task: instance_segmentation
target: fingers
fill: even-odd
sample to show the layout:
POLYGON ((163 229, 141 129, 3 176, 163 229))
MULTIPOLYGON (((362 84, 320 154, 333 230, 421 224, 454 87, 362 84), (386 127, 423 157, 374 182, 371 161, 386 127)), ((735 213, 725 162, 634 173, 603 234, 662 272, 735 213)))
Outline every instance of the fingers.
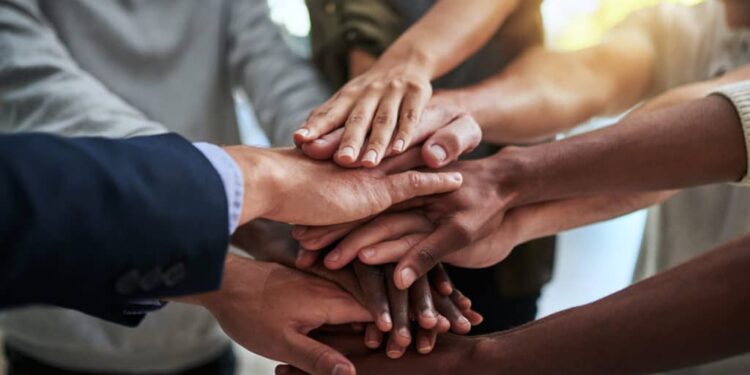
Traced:
POLYGON ((427 237, 429 233, 414 233, 416 234, 407 235, 395 240, 382 242, 377 244, 365 247, 358 255, 359 260, 366 264, 375 265, 379 265, 398 262, 405 254, 423 239, 427 237))
POLYGON ((433 291, 433 301, 439 313, 447 318, 450 323, 450 327, 453 332, 459 334, 465 334, 469 332, 471 328, 471 323, 462 313, 449 297, 441 295, 438 293, 433 291))
POLYGON ((328 160, 332 158, 334 154, 338 149, 341 141, 341 138, 344 132, 344 128, 339 128, 311 142, 301 144, 300 148, 308 157, 319 160, 328 160))
POLYGON ((418 328, 416 335, 416 348, 419 353, 423 354, 427 354, 431 352, 434 348, 438 332, 434 329, 430 330, 422 328, 418 328))
POLYGON ((424 232, 432 229, 432 224, 425 218, 422 215, 410 213, 395 213, 382 215, 374 219, 366 225, 359 228, 350 234, 336 246, 336 248, 329 253, 324 260, 326 267, 333 269, 338 269, 345 266, 355 259, 360 251, 364 254, 370 255, 373 250, 368 246, 415 232, 424 232))
POLYGON ((418 149, 412 149, 399 155, 386 159, 376 170, 383 172, 385 175, 402 172, 422 167, 425 165, 421 155, 421 151, 418 149))
POLYGON ((471 308, 472 304, 471 300, 467 297, 463 295, 461 291, 454 287, 450 297, 454 304, 459 307, 462 311, 467 310, 471 308))
POLYGON ((412 83, 408 85, 401 107, 398 125, 398 130, 394 140, 392 150, 399 153, 405 151, 411 143, 413 139, 420 120, 420 117, 426 106, 432 93, 429 84, 423 86, 418 84, 412 83))
POLYGON ((363 165, 367 167, 373 167, 377 166, 389 150, 387 148, 391 143, 391 139, 396 126, 399 109, 403 95, 403 84, 398 81, 392 81, 389 86, 385 95, 379 105, 372 123, 372 129, 367 146, 364 153, 363 161, 363 165), (367 157, 372 154, 376 157, 372 160, 367 157))
POLYGON ((316 250, 323 249, 361 225, 370 220, 370 217, 352 222, 332 225, 319 227, 299 226, 295 226, 292 232, 292 237, 300 243, 306 250, 316 250))
POLYGON ((438 264, 437 266, 433 268, 430 272, 430 279, 434 288, 441 294, 444 296, 450 296, 453 292, 453 287, 452 282, 449 277, 442 264, 438 264))
POLYGON ((306 269, 312 267, 317 261, 320 255, 320 251, 310 251, 300 248, 298 251, 297 257, 295 263, 295 267, 302 269, 306 269))
POLYGON ((331 298, 322 298, 321 302, 326 314, 326 320, 323 324, 336 325, 348 324, 356 322, 360 322, 364 323, 373 321, 373 317, 368 310, 363 307, 348 293, 341 290, 341 296, 331 296, 331 298))
POLYGON ((393 326, 385 284, 385 275, 382 267, 376 267, 363 264, 358 261, 354 261, 354 269, 356 274, 361 288, 367 301, 368 308, 375 319, 375 323, 380 331, 386 332, 390 331, 393 326))
POLYGON ((283 360, 307 373, 315 375, 328 375, 332 374, 351 375, 355 375, 356 372, 352 363, 340 353, 330 347, 299 333, 295 332, 289 339, 289 350, 290 358, 283 360))
POLYGON ((383 332, 374 324, 368 324, 365 329, 365 346, 371 349, 375 349, 379 348, 382 343, 383 339, 383 332))
POLYGON ((296 144, 303 144, 314 140, 342 126, 349 115, 358 95, 353 95, 346 92, 352 90, 345 86, 327 102, 316 109, 312 112, 303 126, 293 134, 294 140, 296 144))
MULTIPOLYGON (((366 135, 367 136, 373 117, 383 93, 382 87, 373 85, 366 91, 365 95, 360 98, 354 106, 345 123, 345 129, 337 152, 333 159, 340 165, 348 166, 356 163, 359 158, 366 135)), ((369 151, 363 155, 363 159, 375 164, 379 161, 379 156, 372 150, 369 151)))
POLYGON ((391 305, 391 312, 393 319, 393 329, 390 334, 386 350, 386 354, 391 358, 399 358, 405 351, 411 342, 411 337, 409 317, 409 303, 407 291, 396 288, 392 281, 393 277, 394 265, 385 265, 388 295, 391 305))
POLYGON ((431 168, 437 168, 442 167, 457 159, 463 154, 472 151, 481 142, 482 134, 480 127, 472 117, 467 114, 462 114, 457 117, 448 125, 438 130, 423 143, 422 150, 422 156, 426 164, 431 168))
POLYGON ((444 173, 428 173, 412 171, 405 172, 385 177, 386 181, 386 188, 391 200, 392 205, 408 200, 415 197, 450 192, 459 188, 463 180, 461 174, 457 172, 444 173))
POLYGON ((438 324, 438 315, 433 304, 433 295, 428 281, 426 277, 422 277, 415 282, 409 289, 409 295, 413 311, 420 326, 425 329, 432 329, 438 324))
POLYGON ((395 285, 401 289, 407 289, 419 278, 423 276, 430 270, 435 267, 440 260, 446 255, 459 250, 464 247, 467 240, 466 230, 459 228, 454 224, 446 223, 437 228, 437 230, 424 239, 408 252, 399 262, 395 271, 395 285))

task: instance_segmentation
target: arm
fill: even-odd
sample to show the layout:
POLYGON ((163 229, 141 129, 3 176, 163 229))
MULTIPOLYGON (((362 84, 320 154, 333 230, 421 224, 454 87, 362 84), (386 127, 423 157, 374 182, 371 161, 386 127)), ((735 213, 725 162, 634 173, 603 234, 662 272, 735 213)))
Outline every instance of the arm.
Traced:
POLYGON ((440 1, 422 18, 389 47, 371 69, 349 82, 331 99, 313 112, 310 118, 295 135, 295 141, 299 144, 311 142, 341 127, 345 127, 341 143, 335 158, 337 163, 350 166, 361 160, 366 167, 377 166, 389 151, 403 152, 413 144, 420 117, 431 96, 430 80, 446 73, 480 48, 505 19, 519 5, 517 1, 480 0, 468 3, 455 1, 440 1), (461 20, 471 20, 475 21, 469 28, 461 20), (372 126, 372 132, 366 143, 365 137, 372 126))
POLYGON ((203 292, 218 287, 228 239, 227 205, 222 182, 209 161, 191 144, 175 134, 117 140, 91 138, 69 139, 37 134, 33 135, 8 135, 0 137, 0 205, 3 209, 0 219, 0 255, 1 261, 0 308, 36 303, 46 303, 77 309, 90 314, 133 326, 143 318, 143 313, 126 314, 131 300, 203 292), (160 228, 160 235, 154 235, 154 227, 160 228))
POLYGON ((651 88, 656 54, 654 43, 649 34, 638 25, 619 29, 598 45, 578 51, 566 52, 551 51, 542 47, 532 48, 496 76, 469 87, 440 92, 435 95, 438 102, 450 103, 466 109, 481 124, 486 140, 496 143, 520 143, 544 139, 581 123, 594 116, 619 113, 638 103, 651 88))
POLYGON ((230 68, 232 79, 246 91, 262 127, 274 145, 290 145, 292 141, 292 134, 304 121, 312 109, 321 104, 331 94, 310 63, 293 52, 284 41, 278 28, 271 20, 266 2, 261 0, 234 0, 230 2, 228 27, 229 41, 227 56, 227 63, 230 68))
POLYGON ((67 135, 104 135, 114 137, 124 137, 162 133, 166 130, 161 125, 148 120, 144 115, 111 92, 100 82, 79 67, 69 54, 45 19, 36 1, 5 0, 0 2, 0 103, 0 123, 5 131, 41 131, 67 135))
POLYGON ((470 338, 447 336, 438 341, 437 350, 430 356, 408 355, 399 361, 389 361, 349 346, 345 337, 339 336, 327 340, 352 353, 352 361, 361 373, 409 374, 418 371, 438 374, 464 372, 483 374, 505 373, 516 374, 555 374, 559 373, 592 374, 644 374, 690 366, 740 354, 750 349, 750 328, 745 313, 750 307, 746 286, 750 281, 747 270, 750 265, 750 237, 745 236, 675 268, 593 303, 564 311, 513 330, 493 335, 470 338))

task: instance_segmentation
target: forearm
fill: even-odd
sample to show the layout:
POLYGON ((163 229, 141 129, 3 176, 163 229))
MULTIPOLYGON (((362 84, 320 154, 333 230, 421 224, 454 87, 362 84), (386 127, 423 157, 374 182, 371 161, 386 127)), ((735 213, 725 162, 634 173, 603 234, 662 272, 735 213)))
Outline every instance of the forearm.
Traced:
POLYGON ((401 64, 405 61, 428 72, 431 78, 436 78, 448 72, 481 48, 518 5, 519 0, 479 0, 471 2, 464 2, 452 0, 445 0, 436 2, 429 12, 410 28, 386 50, 377 65, 386 65, 401 64), (462 20, 472 20, 470 25, 462 20))
POLYGON ((561 371, 579 374, 624 374, 649 373, 701 363, 741 353, 750 349, 750 324, 745 317, 750 305, 750 300, 747 296, 747 285, 750 280, 747 270, 750 265, 750 237, 746 236, 667 272, 639 283, 611 296, 588 305, 565 311, 510 332, 490 337, 481 344, 478 351, 495 368, 499 367, 507 373, 522 374, 557 373, 561 371))
POLYGON ((621 216, 662 202, 674 195, 675 191, 618 193, 538 203, 520 207, 510 210, 503 225, 508 225, 511 230, 502 233, 511 233, 519 244, 572 229, 621 216))
POLYGON ((612 38, 606 43, 579 51, 569 52, 558 52, 539 47, 529 50, 496 76, 472 86, 436 94, 446 96, 446 100, 451 101, 470 112, 482 127, 485 140, 500 143, 520 143, 546 138, 575 126, 594 116, 618 113, 636 104, 645 94, 651 81, 652 52, 647 41, 643 40, 636 35, 625 34, 612 38))
POLYGON ((614 126, 561 141, 532 147, 502 150, 495 158, 496 162, 512 164, 513 174, 506 180, 510 190, 518 193, 512 198, 516 204, 614 192, 666 190, 722 182, 738 181, 745 174, 747 161, 744 136, 740 121, 732 103, 723 97, 712 96, 706 98, 629 118, 614 126))

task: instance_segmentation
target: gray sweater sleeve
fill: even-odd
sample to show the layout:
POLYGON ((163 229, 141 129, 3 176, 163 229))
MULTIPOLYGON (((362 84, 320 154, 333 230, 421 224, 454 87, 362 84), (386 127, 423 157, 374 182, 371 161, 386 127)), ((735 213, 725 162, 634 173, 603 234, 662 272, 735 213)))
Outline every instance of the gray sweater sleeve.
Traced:
POLYGON ((263 129, 273 144, 277 146, 292 144, 292 134, 302 123, 313 109, 327 99, 330 92, 311 64, 293 52, 286 44, 276 25, 271 21, 265 0, 231 0, 228 15, 229 20, 228 27, 229 39, 228 64, 234 80, 246 91, 263 129))
POLYGON ((69 54, 45 19, 35 0, 0 0, 0 131, 7 132, 39 131, 71 136, 91 136, 124 137, 165 133, 164 127, 148 119, 141 113, 110 91, 100 82, 80 68, 69 54))

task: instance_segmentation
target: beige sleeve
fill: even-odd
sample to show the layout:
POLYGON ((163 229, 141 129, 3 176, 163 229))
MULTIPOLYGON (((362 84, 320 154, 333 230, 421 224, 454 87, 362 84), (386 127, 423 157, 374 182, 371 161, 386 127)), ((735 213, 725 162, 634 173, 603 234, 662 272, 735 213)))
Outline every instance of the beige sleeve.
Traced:
MULTIPOLYGON (((720 88, 712 94, 720 95, 725 97, 733 103, 740 119, 742 126, 745 139, 746 149, 748 156, 748 168, 750 171, 750 80, 724 86, 720 88)), ((750 173, 747 173, 739 183, 740 185, 750 186, 750 173)))

